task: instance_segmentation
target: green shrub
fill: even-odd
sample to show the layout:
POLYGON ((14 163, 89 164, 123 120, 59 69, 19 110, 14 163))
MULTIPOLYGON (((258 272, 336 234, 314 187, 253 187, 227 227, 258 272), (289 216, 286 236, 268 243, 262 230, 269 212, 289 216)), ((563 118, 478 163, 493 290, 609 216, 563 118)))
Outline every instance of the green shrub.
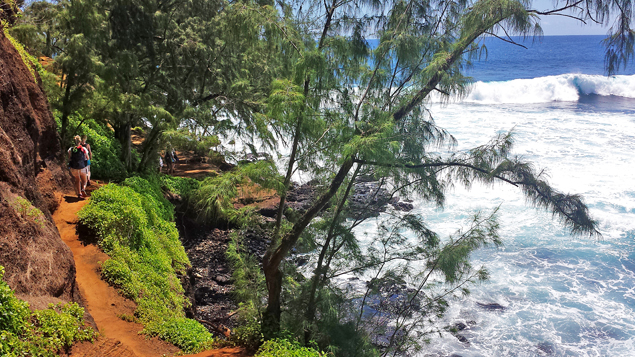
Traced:
MULTIPOLYGON (((148 212, 156 211, 160 218, 167 221, 174 221, 174 207, 164 196, 161 190, 160 183, 156 180, 149 180, 138 177, 132 177, 123 181, 122 185, 129 187, 138 193, 144 198, 143 202, 145 211, 148 212)), ((152 225, 156 225, 156 221, 152 221, 152 225)))
POLYGON ((260 268, 257 259, 240 247, 240 236, 237 232, 233 232, 226 253, 227 258, 230 263, 233 272, 232 277, 235 289, 233 293, 237 301, 240 301, 238 318, 239 322, 239 326, 234 330, 232 337, 232 341, 251 350, 256 350, 262 342, 263 338, 261 327, 262 317, 260 313, 264 308, 263 302, 267 293, 264 274, 260 268))
POLYGON ((187 178, 179 177, 168 175, 160 175, 158 179, 162 188, 167 191, 180 196, 184 198, 189 198, 192 193, 199 188, 201 184, 198 180, 191 178, 187 178))
POLYGON ((192 194, 193 203, 198 215, 198 220, 214 224, 218 224, 222 222, 226 222, 231 211, 233 211, 233 201, 237 195, 237 185, 244 182, 244 177, 234 172, 229 172, 219 176, 206 178, 201 184, 200 188, 192 194))
POLYGON ((159 181, 152 177, 148 180, 138 177, 125 179, 122 185, 109 184, 92 193, 90 202, 79 213, 80 223, 88 227, 96 236, 100 246, 110 257, 102 266, 102 274, 106 281, 119 289, 123 295, 138 303, 135 315, 144 326, 143 332, 152 336, 158 336, 188 352, 196 352, 209 347, 213 340, 211 334, 198 322, 185 318, 184 308, 189 306, 189 301, 184 295, 177 273, 184 273, 190 264, 179 237, 175 224, 169 221, 174 217, 173 206, 162 196, 159 181))
POLYGON ((54 305, 50 304, 48 309, 31 312, 27 303, 14 297, 14 293, 2 278, 4 274, 4 268, 0 265, 0 356, 57 356, 59 351, 69 347, 76 341, 91 341, 96 337, 96 333, 93 329, 86 327, 83 319, 84 311, 77 303, 71 303, 54 305))
MULTIPOLYGON (((129 174, 121 160, 120 161, 121 147, 119 141, 115 138, 113 130, 107 126, 99 123, 95 119, 85 118, 79 113, 75 113, 69 116, 69 138, 75 135, 87 135, 87 141, 91 147, 93 158, 91 162, 91 178, 105 180, 111 180, 120 181, 126 178, 129 174)), ((57 123, 57 127, 61 130, 61 114, 58 110, 53 112, 57 123)), ((65 143, 70 147, 72 142, 65 143)))
POLYGON ((195 351, 212 348, 212 336, 205 327, 196 321, 182 317, 176 317, 154 322, 147 325, 145 329, 153 335, 155 335, 165 340, 170 341, 184 350, 189 351, 195 351))
POLYGON ((0 266, 0 331, 4 331, 15 334, 21 334, 26 329, 26 325, 30 316, 30 312, 27 303, 16 298, 7 283, 2 280, 4 276, 4 267, 0 266))
POLYGON ((163 132, 163 141, 167 142, 171 146, 179 149, 185 151, 193 152, 195 156, 202 157, 211 156, 213 153, 212 148, 216 148, 220 145, 220 141, 218 137, 214 135, 199 135, 195 133, 197 132, 182 128, 177 130, 163 132))
POLYGON ((301 346, 299 343, 290 341, 285 339, 274 339, 265 342, 260 348, 255 356, 258 357, 318 357, 325 356, 327 355, 312 348, 301 346))
POLYGON ((277 173, 274 164, 264 161, 244 165, 222 175, 207 178, 201 183, 199 188, 192 192, 191 199, 193 206, 198 214, 198 220, 215 225, 231 224, 238 227, 249 221, 250 209, 234 209, 233 203, 239 193, 238 188, 242 190, 246 187, 258 190, 262 188, 280 190, 284 179, 277 173))

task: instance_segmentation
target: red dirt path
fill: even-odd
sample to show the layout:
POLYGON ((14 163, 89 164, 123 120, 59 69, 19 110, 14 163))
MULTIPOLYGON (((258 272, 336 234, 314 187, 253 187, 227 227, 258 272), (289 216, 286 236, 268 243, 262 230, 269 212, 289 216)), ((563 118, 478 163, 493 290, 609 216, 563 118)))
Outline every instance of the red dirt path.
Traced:
MULTIPOLYGON (((55 211, 53 218, 63 240, 71 249, 74 257, 77 272, 76 279, 87 310, 92 315, 101 335, 95 343, 80 343, 73 346, 70 356, 75 357, 103 356, 118 357, 140 357, 171 356, 181 352, 178 348, 157 338, 150 339, 138 333, 144 327, 138 323, 124 321, 119 316, 124 314, 132 317, 136 307, 134 302, 119 295, 116 290, 100 278, 100 263, 110 258, 94 244, 86 244, 80 240, 76 233, 77 213, 83 206, 87 204, 89 200, 79 200, 72 196, 60 196, 60 207, 55 211)), ((249 357, 241 348, 224 348, 207 351, 191 356, 200 357, 249 357)))

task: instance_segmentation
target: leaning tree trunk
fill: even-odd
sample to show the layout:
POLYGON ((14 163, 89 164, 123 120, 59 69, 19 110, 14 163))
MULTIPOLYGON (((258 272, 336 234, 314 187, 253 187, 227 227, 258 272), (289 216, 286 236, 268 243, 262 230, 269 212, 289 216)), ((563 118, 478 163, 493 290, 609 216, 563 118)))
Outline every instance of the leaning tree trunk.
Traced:
POLYGON ((148 136, 144 141, 142 153, 142 157, 137 170, 140 172, 145 170, 148 166, 153 156, 157 151, 159 139, 163 131, 157 123, 153 128, 148 136))
POLYGON ((331 182, 328 191, 321 195, 293 226, 291 230, 282 238, 278 247, 274 250, 269 250, 263 258, 263 266, 268 292, 268 305, 263 318, 262 326, 265 339, 270 339, 276 337, 280 329, 282 278, 282 273, 280 267, 282 261, 297 241, 304 230, 313 219, 331 199, 335 195, 347 176, 354 163, 353 158, 348 157, 343 162, 338 172, 331 182))

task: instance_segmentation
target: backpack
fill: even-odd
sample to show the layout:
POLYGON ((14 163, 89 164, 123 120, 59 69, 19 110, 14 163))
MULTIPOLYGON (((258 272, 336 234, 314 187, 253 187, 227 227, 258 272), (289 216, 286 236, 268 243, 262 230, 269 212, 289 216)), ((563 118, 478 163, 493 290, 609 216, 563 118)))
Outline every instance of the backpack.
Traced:
POLYGON ((83 149, 84 148, 80 145, 71 149, 71 156, 69 164, 70 167, 74 169, 82 169, 86 167, 85 155, 83 149))

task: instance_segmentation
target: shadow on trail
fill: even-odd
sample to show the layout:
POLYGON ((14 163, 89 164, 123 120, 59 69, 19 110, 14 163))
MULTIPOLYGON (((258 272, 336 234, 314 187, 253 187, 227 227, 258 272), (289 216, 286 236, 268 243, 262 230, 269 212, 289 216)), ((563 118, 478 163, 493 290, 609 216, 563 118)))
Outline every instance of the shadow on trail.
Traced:
POLYGON ((65 202, 70 203, 75 203, 80 201, 84 201, 86 199, 84 198, 79 198, 75 196, 65 195, 64 198, 65 202))

